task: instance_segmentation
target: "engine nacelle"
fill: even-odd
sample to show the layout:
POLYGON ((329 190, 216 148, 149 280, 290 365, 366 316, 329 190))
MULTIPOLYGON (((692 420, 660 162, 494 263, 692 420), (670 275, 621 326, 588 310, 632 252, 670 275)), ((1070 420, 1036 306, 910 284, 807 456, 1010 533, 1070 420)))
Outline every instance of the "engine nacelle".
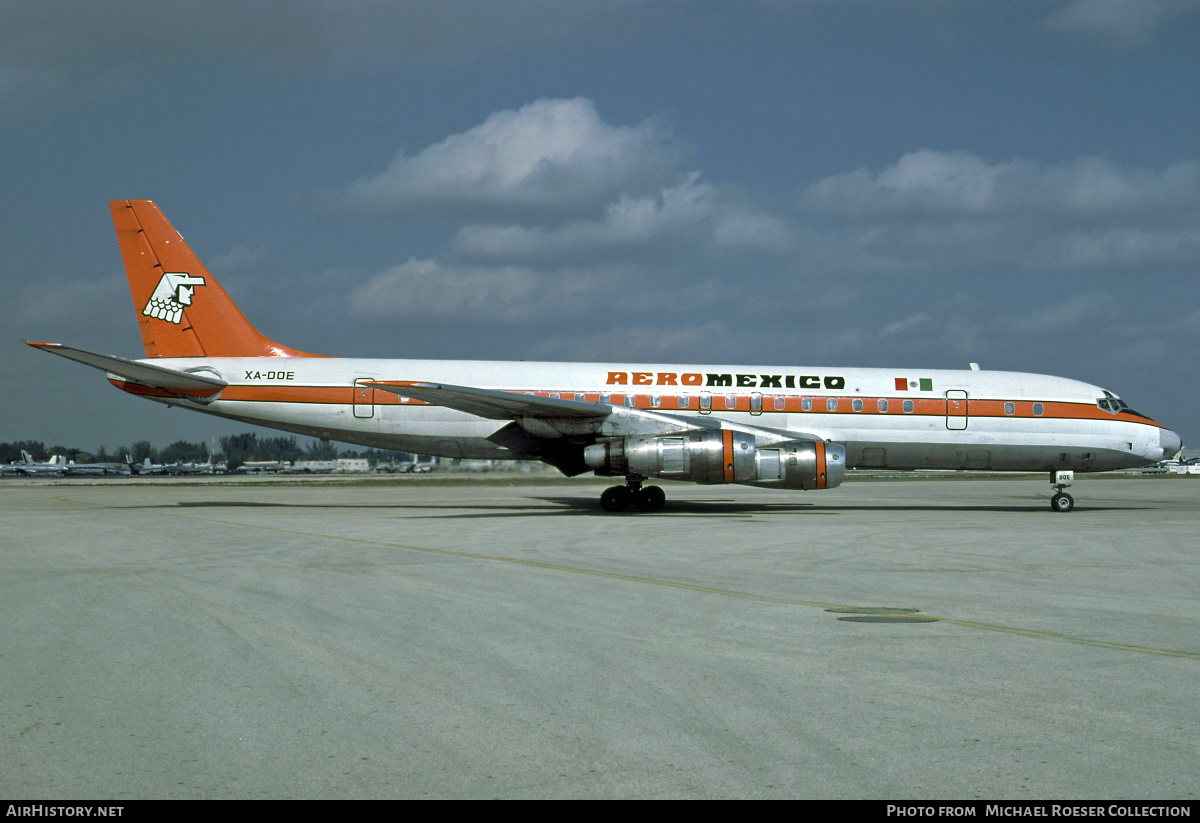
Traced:
POLYGON ((753 435, 731 430, 708 430, 667 435, 623 438, 588 446, 584 451, 584 462, 599 475, 635 475, 708 484, 733 483, 785 489, 824 489, 840 486, 845 474, 845 454, 842 445, 820 441, 798 440, 758 445, 753 435))

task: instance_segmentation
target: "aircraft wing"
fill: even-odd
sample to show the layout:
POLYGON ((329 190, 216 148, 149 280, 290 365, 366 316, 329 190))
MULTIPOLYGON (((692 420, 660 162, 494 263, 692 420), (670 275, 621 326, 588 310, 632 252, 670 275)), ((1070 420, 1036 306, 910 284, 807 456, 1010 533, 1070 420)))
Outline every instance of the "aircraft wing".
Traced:
POLYGON ((581 420, 601 420, 613 413, 613 407, 606 404, 542 397, 528 394, 418 381, 374 381, 368 386, 490 419, 502 420, 523 417, 558 418, 581 420))
POLYGON ((104 371, 117 378, 159 390, 164 394, 195 399, 213 397, 228 384, 212 376, 181 371, 109 355, 100 354, 55 343, 22 341, 35 348, 67 358, 104 371))
POLYGON ((418 381, 372 381, 368 386, 494 420, 512 420, 531 435, 540 438, 565 438, 583 441, 597 437, 642 436, 709 429, 732 428, 757 434, 767 442, 776 442, 798 438, 825 439, 817 435, 742 424, 732 424, 714 417, 676 414, 654 410, 629 408, 625 406, 539 396, 523 393, 418 381))

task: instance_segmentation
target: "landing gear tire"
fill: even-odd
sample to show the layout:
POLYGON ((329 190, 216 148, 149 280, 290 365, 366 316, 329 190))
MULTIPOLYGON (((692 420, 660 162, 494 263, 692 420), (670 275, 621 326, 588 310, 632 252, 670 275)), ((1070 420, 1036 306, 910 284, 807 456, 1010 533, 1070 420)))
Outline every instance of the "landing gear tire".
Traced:
POLYGON ((654 486, 648 486, 641 489, 635 496, 635 502, 637 507, 640 512, 649 513, 657 512, 664 506, 666 499, 665 493, 660 487, 654 486))
POLYGON ((1068 494, 1064 492, 1060 492, 1052 496, 1050 503, 1052 510, 1056 512, 1068 512, 1072 511, 1074 504, 1073 498, 1068 494))
POLYGON ((634 496, 632 490, 626 486, 613 486, 605 490, 602 494, 600 500, 602 509, 607 512, 618 512, 623 511, 628 508, 633 501, 634 496))
POLYGON ((660 487, 654 486, 641 487, 642 477, 634 475, 628 478, 625 486, 611 486, 603 492, 600 500, 602 509, 607 512, 620 512, 633 507, 637 512, 648 513, 657 512, 665 505, 666 494, 660 487))

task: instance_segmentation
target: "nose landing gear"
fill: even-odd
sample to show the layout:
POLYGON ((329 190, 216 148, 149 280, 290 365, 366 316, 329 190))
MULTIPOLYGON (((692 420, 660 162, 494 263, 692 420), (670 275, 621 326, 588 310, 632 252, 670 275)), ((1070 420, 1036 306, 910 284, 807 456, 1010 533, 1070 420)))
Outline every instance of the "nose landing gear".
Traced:
POLYGON ((1073 483, 1073 471, 1064 470, 1051 473, 1051 481, 1055 492, 1051 498, 1050 503, 1051 509, 1056 512, 1071 512, 1074 505, 1073 497, 1063 490, 1073 483))
POLYGON ((608 512, 621 512, 633 506, 637 511, 645 513, 656 512, 662 508, 666 500, 665 492, 658 486, 642 486, 643 476, 631 475, 626 478, 626 486, 612 486, 603 492, 600 499, 602 508, 608 512))

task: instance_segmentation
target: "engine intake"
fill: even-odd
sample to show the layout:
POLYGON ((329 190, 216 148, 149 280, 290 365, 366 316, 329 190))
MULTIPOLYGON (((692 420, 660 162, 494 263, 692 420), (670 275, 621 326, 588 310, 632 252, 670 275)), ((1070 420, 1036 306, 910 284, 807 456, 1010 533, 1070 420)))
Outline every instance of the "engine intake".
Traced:
POLYGON ((833 488, 841 484, 845 473, 845 455, 843 446, 822 441, 796 440, 758 445, 754 435, 730 430, 709 430, 668 435, 623 438, 591 445, 584 449, 584 462, 599 475, 638 475, 708 484, 733 483, 772 488, 805 490, 833 488))

